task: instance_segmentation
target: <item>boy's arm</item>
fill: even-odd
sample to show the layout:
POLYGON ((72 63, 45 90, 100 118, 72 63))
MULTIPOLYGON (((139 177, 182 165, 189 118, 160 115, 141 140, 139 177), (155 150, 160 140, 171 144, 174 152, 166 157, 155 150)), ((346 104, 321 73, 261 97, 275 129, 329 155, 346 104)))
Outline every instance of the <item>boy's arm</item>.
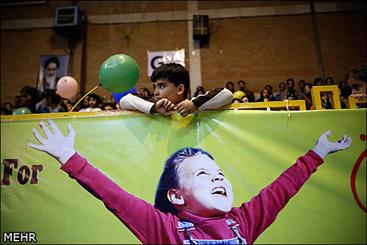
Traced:
POLYGON ((76 153, 60 168, 64 171, 68 173, 70 177, 77 180, 79 184, 85 188, 85 189, 103 202, 107 209, 111 211, 143 244, 156 243, 170 243, 175 240, 171 231, 175 228, 173 224, 178 223, 174 216, 165 214, 154 208, 151 204, 128 193, 121 188, 96 168, 93 166, 84 158, 77 153, 76 153))
POLYGON ((46 137, 41 136, 37 130, 33 128, 33 133, 39 144, 28 143, 28 146, 47 153, 52 156, 62 164, 61 169, 68 173, 70 177, 76 179, 82 186, 96 197, 104 202, 105 206, 127 226, 142 243, 171 243, 175 241, 172 230, 175 230, 175 225, 177 222, 177 217, 167 214, 167 215, 157 210, 150 204, 128 193, 123 190, 111 180, 90 164, 74 150, 74 142, 75 134, 72 126, 68 124, 69 132, 68 136, 64 136, 52 120, 48 120, 49 128, 43 121, 40 125, 46 137))
POLYGON ((206 93, 193 98, 190 100, 186 99, 178 104, 177 103, 176 109, 179 114, 184 117, 198 110, 217 109, 223 106, 232 102, 233 98, 233 94, 228 89, 224 88, 217 88, 219 89, 214 89, 207 92, 206 93))
POLYGON ((241 228, 243 233, 246 234, 247 240, 249 243, 253 243, 256 239, 276 218, 278 214, 292 197, 299 191, 302 186, 316 170, 318 166, 322 164, 327 154, 348 148, 351 143, 351 138, 344 136, 338 141, 334 143, 328 141, 327 138, 330 134, 330 131, 326 131, 319 139, 314 149, 303 156, 297 159, 296 163, 291 166, 284 172, 273 182, 263 190, 249 202, 242 204, 242 206, 233 210, 239 218, 240 223, 244 224, 241 228))
POLYGON ((225 88, 217 88, 206 92, 206 93, 193 98, 191 100, 198 109, 200 111, 210 109, 217 109, 227 104, 231 103, 233 99, 233 95, 232 92, 225 88))
POLYGON ((143 97, 132 95, 133 94, 129 94, 121 98, 120 102, 119 102, 121 110, 138 110, 146 114, 151 114, 158 113, 165 116, 169 115, 174 113, 174 104, 170 101, 169 100, 164 98, 157 101, 155 98, 149 97, 143 97))
POLYGON ((146 114, 152 114, 153 112, 152 110, 154 106, 156 101, 152 98, 143 98, 131 94, 127 94, 127 95, 121 98, 119 102, 121 110, 137 110, 142 112, 146 114))

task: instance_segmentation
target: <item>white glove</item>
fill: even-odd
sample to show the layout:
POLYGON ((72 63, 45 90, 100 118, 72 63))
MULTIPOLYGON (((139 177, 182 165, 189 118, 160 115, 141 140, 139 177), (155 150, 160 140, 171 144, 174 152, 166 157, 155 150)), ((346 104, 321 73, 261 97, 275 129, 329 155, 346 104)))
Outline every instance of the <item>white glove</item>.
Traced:
POLYGON ((344 135, 338 141, 333 143, 333 142, 328 141, 328 137, 330 136, 331 132, 332 131, 328 130, 321 135, 316 144, 313 150, 316 153, 323 159, 330 153, 331 153, 349 148, 352 142, 352 141, 351 137, 344 135))
POLYGON ((39 125, 47 138, 42 137, 39 133, 34 127, 32 130, 34 136, 41 145, 30 143, 26 144, 30 147, 47 153, 53 157, 57 160, 62 164, 65 164, 70 157, 76 152, 74 149, 74 144, 75 134, 74 130, 70 124, 68 126, 68 130, 69 134, 65 137, 61 132, 54 122, 50 119, 48 119, 48 124, 51 129, 51 131, 48 127, 42 120, 39 125))

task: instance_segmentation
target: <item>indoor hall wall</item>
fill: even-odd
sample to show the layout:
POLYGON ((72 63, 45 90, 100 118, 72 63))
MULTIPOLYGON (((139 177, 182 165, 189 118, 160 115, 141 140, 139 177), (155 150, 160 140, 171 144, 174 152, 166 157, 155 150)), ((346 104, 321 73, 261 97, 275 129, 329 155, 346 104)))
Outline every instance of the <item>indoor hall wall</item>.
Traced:
MULTIPOLYGON (((227 80, 235 81, 242 79, 248 81, 250 88, 256 92, 260 91, 265 84, 271 83, 276 91, 278 83, 292 76, 295 80, 304 79, 309 82, 319 75, 319 71, 313 37, 311 19, 311 15, 291 15, 287 16, 274 16, 224 19, 210 19, 211 35, 209 48, 200 49, 201 55, 202 83, 206 89, 224 86, 227 80)), ((188 70, 188 44, 187 21, 166 21, 162 22, 119 24, 107 24, 101 25, 89 24, 87 30, 86 90, 94 87, 97 81, 99 68, 104 59, 115 53, 125 53, 135 57, 141 69, 141 78, 137 86, 152 88, 147 75, 147 51, 170 50, 185 48, 186 54, 186 62, 188 70)), ((27 85, 35 86, 37 81, 39 56, 43 54, 67 54, 68 50, 67 43, 65 39, 54 34, 51 28, 42 29, 15 30, 1 31, 1 102, 8 101, 12 102, 22 86, 27 85)), ((318 14, 322 56, 325 67, 325 74, 337 80, 343 79, 345 73, 352 66, 366 61, 366 28, 364 14, 351 12, 349 13, 340 13, 318 14)), ((74 62, 71 75, 80 81, 81 67, 81 44, 77 45, 74 57, 74 62)), ((111 95, 101 87, 96 92, 101 95, 111 95)))
MULTIPOLYGON (((302 79, 312 83, 315 78, 321 76, 318 64, 311 17, 310 15, 296 15, 294 16, 275 16, 210 20, 211 35, 209 48, 201 49, 202 81, 204 88, 220 87, 230 80, 236 83, 240 79, 247 81, 249 88, 255 92, 259 92, 266 84, 271 84, 276 92, 280 81, 284 81, 289 77, 295 78, 296 83, 302 79)), ((326 76, 330 76, 337 80, 343 80, 347 71, 352 67, 366 61, 366 25, 363 14, 353 13, 331 13, 329 14, 318 14, 317 17, 320 36, 321 52, 326 76)))
POLYGON ((5 6, 0 8, 0 11, 2 20, 29 19, 49 18, 53 18, 54 10, 56 7, 63 6, 69 6, 75 4, 79 5, 81 9, 89 15, 108 15, 130 13, 141 13, 156 12, 179 11, 181 10, 185 11, 187 7, 186 1, 140 1, 136 0, 132 1, 102 1, 98 0, 90 1, 81 0, 77 1, 63 0, 54 0, 50 1, 46 0, 46 4, 25 5, 5 6))
MULTIPOLYGON (((186 68, 189 69, 187 33, 187 25, 186 21, 177 21, 173 22, 160 22, 133 24, 94 25, 88 25, 87 51, 87 66, 86 89, 87 91, 95 86, 98 78, 98 73, 100 66, 105 59, 114 54, 122 53, 132 56, 137 62, 140 69, 140 77, 136 88, 147 87, 152 91, 152 84, 147 74, 147 51, 160 51, 181 49, 185 49, 186 53, 186 68)), ((98 88, 96 93, 109 97, 111 94, 103 88, 98 88)))
MULTIPOLYGON (((36 87, 39 73, 39 61, 40 55, 64 55, 68 53, 68 44, 66 39, 58 36, 49 28, 42 28, 44 29, 20 30, 15 30, 1 31, 1 103, 8 102, 15 103, 15 96, 18 95, 21 88, 27 85, 36 87)), ((81 53, 81 44, 75 48, 73 62, 69 62, 69 68, 70 74, 78 80, 80 79, 81 53)))
POLYGON ((238 80, 245 80, 249 88, 255 92, 259 92, 266 84, 272 84, 274 90, 277 90, 277 84, 289 77, 310 79, 314 77, 318 72, 315 49, 313 43, 312 28, 310 22, 311 20, 309 15, 302 15, 300 16, 285 16, 242 18, 214 20, 211 22, 213 26, 213 34, 210 39, 210 48, 201 50, 202 71, 203 83, 204 88, 224 86, 227 81, 232 81, 236 84, 238 80))
MULTIPOLYGON (((184 21, 177 21, 173 22, 165 22, 122 24, 97 25, 89 24, 87 29, 86 64, 86 82, 85 84, 86 92, 98 84, 98 75, 99 69, 104 60, 113 54, 122 53, 132 56, 138 63, 140 70, 140 77, 137 87, 147 87, 152 91, 152 85, 147 74, 147 50, 151 51, 172 50, 184 48, 187 53, 188 48, 187 37, 187 23, 184 21)), ((55 35, 51 29, 38 29, 29 31, 2 31, 1 40, 1 103, 8 101, 14 104, 14 99, 22 87, 26 85, 36 86, 37 82, 39 61, 39 55, 46 54, 62 55, 68 53, 68 47, 66 39, 55 35)), ((79 43, 75 51, 73 69, 69 69, 69 74, 80 81, 81 69, 81 44, 79 43)), ((94 91, 98 94, 107 98, 111 98, 111 93, 101 87, 94 91)), ((189 69, 188 53, 185 66, 189 69)))
POLYGON ((328 14, 317 15, 319 26, 321 45, 321 51, 325 69, 325 75, 333 77, 335 79, 341 80, 345 78, 345 73, 347 73, 352 66, 367 62, 367 17, 366 13, 330 13, 328 14))

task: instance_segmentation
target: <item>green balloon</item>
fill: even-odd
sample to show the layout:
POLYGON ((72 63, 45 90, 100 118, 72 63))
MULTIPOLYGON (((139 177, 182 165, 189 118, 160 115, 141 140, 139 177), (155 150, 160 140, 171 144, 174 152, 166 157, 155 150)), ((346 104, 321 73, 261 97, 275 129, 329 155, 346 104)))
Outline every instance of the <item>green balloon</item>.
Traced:
POLYGON ((29 114, 33 113, 27 108, 25 107, 19 107, 21 108, 17 108, 13 113, 13 115, 29 114))
POLYGON ((139 69, 138 65, 135 60, 131 57, 127 55, 123 54, 117 54, 110 57, 104 61, 100 68, 99 73, 99 80, 102 86, 106 89, 112 92, 116 92, 118 93, 127 91, 133 88, 136 84, 139 78, 139 69))

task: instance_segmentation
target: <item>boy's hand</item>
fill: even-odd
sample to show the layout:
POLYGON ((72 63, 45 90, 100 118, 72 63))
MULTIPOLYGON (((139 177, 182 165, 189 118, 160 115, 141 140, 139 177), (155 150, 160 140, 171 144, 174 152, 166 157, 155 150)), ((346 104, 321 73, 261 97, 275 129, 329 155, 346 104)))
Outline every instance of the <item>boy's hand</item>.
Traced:
POLYGON ((193 102, 191 100, 185 99, 185 100, 179 103, 176 107, 177 112, 183 117, 184 117, 190 114, 191 113, 195 112, 197 109, 197 108, 193 102))
POLYGON ((328 141, 328 137, 330 136, 331 132, 332 131, 328 130, 321 135, 316 144, 316 145, 313 150, 316 153, 323 159, 325 158, 327 154, 342 150, 349 148, 352 142, 352 138, 345 135, 335 143, 328 141))
POLYGON ((166 116, 170 115, 174 113, 174 105, 170 100, 163 98, 156 102, 154 106, 154 110, 160 114, 166 116))
POLYGON ((57 160, 62 164, 65 164, 70 157, 75 153, 74 147, 74 143, 75 135, 74 130, 70 124, 68 126, 69 135, 65 137, 60 131, 54 122, 50 118, 48 121, 49 128, 42 120, 39 125, 47 138, 45 138, 39 134, 38 130, 33 129, 33 135, 41 145, 30 143, 26 144, 30 147, 47 153, 53 157, 57 160))

